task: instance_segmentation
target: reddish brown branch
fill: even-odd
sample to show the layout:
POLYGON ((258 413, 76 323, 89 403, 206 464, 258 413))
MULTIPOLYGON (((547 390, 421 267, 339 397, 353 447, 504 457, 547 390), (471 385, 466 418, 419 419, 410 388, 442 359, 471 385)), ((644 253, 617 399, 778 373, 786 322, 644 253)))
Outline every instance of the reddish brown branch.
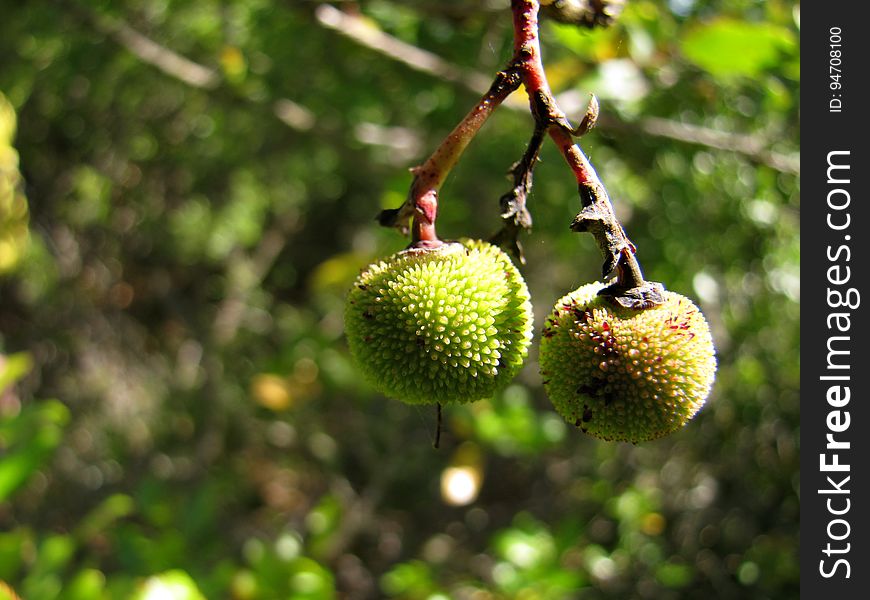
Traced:
POLYGON ((615 301, 626 306, 654 305, 661 303, 661 285, 645 282, 635 254, 635 249, 615 215, 607 192, 593 167, 572 136, 584 133, 593 126, 597 115, 597 104, 591 103, 583 121, 575 130, 558 106, 550 90, 543 65, 538 34, 538 14, 541 3, 537 0, 512 0, 511 6, 513 14, 515 63, 520 72, 530 100, 530 107, 538 127, 544 128, 563 155, 577 180, 582 208, 570 227, 576 231, 587 231, 594 236, 604 257, 602 272, 606 279, 616 274, 616 282, 604 292, 615 301))
POLYGON ((492 113, 520 84, 520 74, 514 69, 510 67, 498 73, 490 89, 444 140, 428 159, 421 165, 412 169, 414 176, 407 199, 403 205, 397 209, 383 211, 378 218, 381 224, 406 230, 408 219, 412 219, 412 246, 432 247, 440 244, 435 229, 438 193, 444 181, 468 145, 492 113))
POLYGON ((536 92, 542 92, 549 96, 552 96, 544 71, 542 60, 538 31, 539 31, 538 18, 539 4, 538 0, 512 0, 512 6, 514 29, 514 62, 521 70, 524 85, 531 98, 536 92))

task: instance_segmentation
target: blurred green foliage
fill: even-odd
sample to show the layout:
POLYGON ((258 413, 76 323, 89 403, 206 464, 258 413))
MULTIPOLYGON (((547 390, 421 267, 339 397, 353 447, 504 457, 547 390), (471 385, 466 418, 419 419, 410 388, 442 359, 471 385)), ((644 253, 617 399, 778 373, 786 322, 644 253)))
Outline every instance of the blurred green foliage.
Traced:
MULTIPOLYGON (((386 399, 364 385, 350 361, 341 329, 344 294, 361 266, 408 243, 395 232, 376 228, 374 214, 403 201, 409 173, 478 99, 468 74, 492 75, 510 56, 511 34, 506 2, 365 0, 333 3, 358 23, 440 56, 448 68, 437 77, 336 32, 320 1, 118 0, 0 0, 0 459, 0 580, 27 600, 115 598, 374 598, 791 599, 798 595, 799 173, 799 4, 783 0, 630 0, 615 26, 591 32, 548 22, 542 28, 545 65, 562 105, 576 118, 593 91, 602 101, 602 124, 582 141, 609 191, 649 278, 698 301, 711 323, 721 368, 710 402, 682 432, 639 446, 598 442, 562 423, 542 392, 534 353, 515 384, 493 400, 446 410, 441 450, 431 449, 435 414, 386 399)), ((579 204, 573 179, 555 148, 544 148, 530 204, 536 227, 523 239, 538 328, 556 298, 599 275, 600 257, 591 238, 567 231, 579 204)), ((507 190, 506 170, 521 154, 532 128, 524 97, 519 93, 487 123, 443 188, 439 231, 445 238, 488 237, 499 227, 498 197, 507 190)))

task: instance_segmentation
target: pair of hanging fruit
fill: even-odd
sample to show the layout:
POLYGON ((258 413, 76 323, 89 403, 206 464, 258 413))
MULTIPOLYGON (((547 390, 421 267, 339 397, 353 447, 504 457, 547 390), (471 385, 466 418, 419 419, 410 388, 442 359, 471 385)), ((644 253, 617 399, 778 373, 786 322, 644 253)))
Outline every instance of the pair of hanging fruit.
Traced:
POLYGON ((705 404, 716 372, 715 352, 709 326, 697 306, 684 296, 665 290, 661 284, 644 280, 631 243, 617 220, 602 182, 573 138, 590 131, 598 115, 594 100, 579 126, 572 127, 550 93, 540 56, 537 16, 540 5, 537 0, 513 0, 514 58, 496 77, 490 89, 424 164, 414 169, 414 179, 405 204, 380 215, 381 224, 406 229, 409 221, 413 241, 408 248, 367 267, 356 280, 347 298, 345 325, 349 348, 365 378, 387 396, 412 404, 437 404, 466 403, 488 398, 507 385, 521 369, 533 337, 533 316, 528 287, 510 257, 497 246, 481 240, 441 241, 435 233, 438 194, 442 182, 487 118, 511 92, 525 85, 536 127, 525 155, 513 167, 515 189, 501 197, 505 226, 494 238, 518 255, 517 233, 532 223, 524 204, 532 185, 532 172, 544 137, 549 136, 562 152, 577 181, 582 208, 570 227, 593 234, 604 256, 604 281, 582 285, 556 303, 541 332, 539 359, 543 385, 557 412, 569 423, 597 438, 638 443, 678 431, 705 404))

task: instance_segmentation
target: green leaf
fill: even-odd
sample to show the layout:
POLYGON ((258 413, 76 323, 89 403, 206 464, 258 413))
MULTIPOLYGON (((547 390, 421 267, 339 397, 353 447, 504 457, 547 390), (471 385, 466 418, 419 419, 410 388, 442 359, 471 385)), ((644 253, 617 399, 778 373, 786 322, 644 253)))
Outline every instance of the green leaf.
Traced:
POLYGON ((580 28, 572 24, 562 24, 550 21, 546 21, 545 35, 552 34, 552 37, 577 56, 587 59, 591 57, 600 58, 613 56, 622 42, 623 35, 618 28, 598 28, 591 30, 580 28))
POLYGON ((106 577, 101 571, 94 569, 84 569, 78 573, 66 587, 60 596, 61 600, 94 600, 101 598, 106 584, 106 577))
POLYGON ((72 559, 77 547, 71 535, 50 535, 42 540, 39 544, 35 558, 22 585, 21 594, 23 598, 34 598, 57 599, 63 587, 63 574, 72 559))
POLYGON ((436 591, 437 587, 433 579, 432 571, 428 563, 417 560, 401 563, 383 575, 380 581, 381 587, 385 594, 391 597, 425 598, 436 591))
POLYGON ((544 525, 532 519, 528 514, 522 513, 514 521, 514 526, 502 531, 494 537, 494 548, 498 556, 511 563, 521 570, 526 569, 534 569, 550 563, 556 556, 555 544, 552 536, 544 525))
POLYGON ((15 594, 14 590, 2 581, 0 581, 0 600, 19 600, 19 597, 15 594))
POLYGON ((30 370, 32 366, 32 360, 29 354, 25 353, 18 353, 0 357, 0 392, 2 392, 26 375, 30 370))
POLYGON ((746 22, 725 18, 721 18, 699 26, 690 31, 682 40, 681 49, 687 59, 716 76, 743 76, 752 77, 761 73, 766 68, 776 63, 783 52, 789 52, 797 46, 793 32, 785 28, 771 24, 746 22))
POLYGON ((205 600, 205 596, 201 593, 193 579, 184 570, 176 569, 149 577, 132 599, 137 600, 205 600))
POLYGON ((682 564, 670 563, 666 563, 659 566, 656 570, 656 578, 664 585, 671 588, 681 588, 687 586, 691 581, 693 577, 693 572, 691 567, 682 564))
POLYGON ((325 550, 331 542, 332 536, 337 532, 343 517, 343 511, 341 503, 334 495, 329 494, 324 496, 306 517, 306 524, 309 530, 309 548, 312 554, 316 556, 325 550))
POLYGON ((89 540, 104 532, 116 521, 133 513, 135 509, 134 501, 130 496, 123 494, 113 494, 107 498, 87 515, 79 524, 76 530, 77 536, 83 540, 89 540))
POLYGON ((48 401, 26 407, 20 414, 13 418, 0 420, 0 448, 6 448, 5 454, 0 461, 0 502, 5 500, 43 466, 63 438, 63 429, 69 419, 69 410, 58 401, 48 401))
POLYGON ((0 532, 0 580, 13 580, 19 572, 24 562, 24 555, 32 549, 33 545, 31 532, 23 528, 19 528, 12 531, 6 532, 0 532))
POLYGON ((313 560, 305 557, 299 557, 293 564, 290 579, 292 597, 307 600, 330 600, 335 597, 334 584, 331 573, 322 566, 313 560))

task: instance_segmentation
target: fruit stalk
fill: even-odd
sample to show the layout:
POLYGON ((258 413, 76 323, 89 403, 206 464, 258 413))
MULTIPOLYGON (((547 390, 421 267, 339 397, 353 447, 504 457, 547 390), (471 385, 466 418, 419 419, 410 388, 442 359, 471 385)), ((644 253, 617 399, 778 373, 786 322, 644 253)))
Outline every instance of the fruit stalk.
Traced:
POLYGON ((602 295, 611 296, 616 303, 637 308, 660 305, 662 301, 660 285, 644 281, 640 265, 635 255, 636 249, 627 236, 614 211, 605 187, 579 145, 574 141, 573 136, 583 134, 593 127, 598 113, 597 101, 593 98, 581 123, 577 128, 573 128, 551 92, 541 58, 538 19, 540 4, 539 0, 512 0, 514 31, 514 64, 518 69, 530 100, 530 108, 538 128, 544 129, 559 149, 575 176, 581 201, 581 211, 572 222, 571 229, 579 232, 586 231, 594 235, 604 258, 602 273, 605 280, 616 275, 616 283, 602 291, 602 295))
POLYGON ((472 108, 425 162, 411 170, 414 176, 406 201, 399 208, 382 211, 379 217, 380 224, 407 230, 407 219, 411 219, 412 247, 438 247, 441 243, 435 231, 438 193, 447 176, 457 162, 468 145, 492 113, 520 84, 520 75, 511 65, 497 74, 490 88, 477 104, 472 108))

